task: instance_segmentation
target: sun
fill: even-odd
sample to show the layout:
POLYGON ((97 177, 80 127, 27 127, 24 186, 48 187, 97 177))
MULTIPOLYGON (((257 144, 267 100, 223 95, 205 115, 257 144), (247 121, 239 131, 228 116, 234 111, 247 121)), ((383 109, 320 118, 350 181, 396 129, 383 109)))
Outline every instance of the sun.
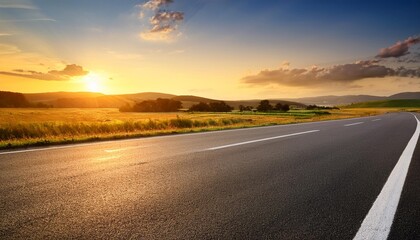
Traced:
POLYGON ((104 90, 103 81, 103 79, 99 74, 92 72, 90 73, 84 77, 83 76, 83 80, 85 84, 86 89, 91 92, 100 92, 104 90))

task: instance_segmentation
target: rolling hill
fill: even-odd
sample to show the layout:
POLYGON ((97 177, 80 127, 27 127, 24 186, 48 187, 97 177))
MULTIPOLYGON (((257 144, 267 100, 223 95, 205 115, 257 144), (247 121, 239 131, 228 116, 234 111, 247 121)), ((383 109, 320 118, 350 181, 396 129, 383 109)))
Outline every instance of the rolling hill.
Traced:
POLYGON ((392 99, 391 100, 375 101, 367 102, 355 103, 347 106, 345 107, 352 108, 420 108, 420 99, 392 99))
MULTIPOLYGON (((146 100, 154 100, 158 98, 167 98, 183 102, 183 108, 188 108, 194 104, 201 102, 211 103, 210 102, 222 101, 221 100, 189 95, 176 95, 164 93, 152 92, 147 92, 131 94, 106 95, 101 93, 83 92, 51 92, 47 93, 25 93, 24 96, 32 105, 40 103, 55 107, 64 108, 118 108, 127 104, 132 105, 138 102, 146 100)), ((405 100, 414 99, 420 99, 420 92, 406 92, 395 94, 387 97, 381 96, 363 95, 327 96, 298 98, 282 100, 278 99, 270 99, 270 103, 274 105, 278 103, 291 105, 297 107, 303 108, 307 105, 340 106, 345 106, 351 104, 355 107, 360 106, 373 102, 377 105, 381 105, 388 106, 389 104, 397 106, 406 103, 410 106, 417 106, 415 102, 403 102, 387 101, 401 99, 405 100), (356 104, 361 102, 361 105, 356 104)), ((225 102, 238 110, 239 105, 256 107, 259 103, 261 99, 255 99, 253 100, 226 100, 225 102)))
POLYGON ((94 97, 105 96, 105 95, 101 93, 85 92, 47 92, 45 93, 24 93, 24 95, 28 101, 33 102, 41 102, 45 103, 59 99, 68 98, 90 98, 94 97))
POLYGON ((313 104, 317 105, 332 106, 338 106, 347 105, 355 103, 364 102, 377 101, 395 99, 420 99, 420 92, 404 92, 388 96, 384 96, 362 95, 352 95, 336 96, 332 95, 326 96, 313 97, 297 98, 289 99, 287 100, 299 102, 309 105, 313 105, 313 104))
POLYGON ((175 95, 162 93, 148 92, 132 94, 110 95, 106 95, 101 93, 83 92, 53 92, 49 93, 34 93, 24 94, 27 100, 33 103, 41 103, 49 105, 54 107, 65 108, 73 108, 71 107, 80 108, 118 108, 126 104, 134 104, 135 102, 152 99, 161 98, 171 98, 177 96, 175 95))
POLYGON ((405 93, 400 93, 389 96, 388 99, 420 99, 420 92, 403 92, 405 93))
MULTIPOLYGON (((217 99, 213 99, 190 95, 181 95, 179 96, 171 94, 153 92, 149 92, 130 94, 108 95, 99 93, 81 92, 54 92, 50 93, 37 93, 23 94, 31 103, 41 103, 60 108, 118 108, 127 104, 132 105, 138 102, 146 100, 154 100, 158 98, 167 98, 180 101, 182 102, 184 108, 188 108, 195 104, 202 102, 208 103, 222 101, 217 99)), ((228 104, 232 106, 236 109, 238 109, 240 105, 256 107, 261 100, 254 99, 256 100, 252 100, 224 101, 228 104)), ((301 103, 293 101, 277 100, 269 100, 274 105, 278 103, 292 105, 298 107, 305 107, 305 105, 301 103)))

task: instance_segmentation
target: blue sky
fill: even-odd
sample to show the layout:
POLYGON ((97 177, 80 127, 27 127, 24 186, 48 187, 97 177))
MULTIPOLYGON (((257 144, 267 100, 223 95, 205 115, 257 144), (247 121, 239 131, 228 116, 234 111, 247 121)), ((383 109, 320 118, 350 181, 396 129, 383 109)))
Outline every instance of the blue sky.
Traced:
POLYGON ((19 91, 79 91, 86 90, 86 81, 97 81, 97 89, 87 89, 113 93, 153 91, 181 94, 194 94, 220 98, 279 97, 310 96, 324 94, 367 94, 374 89, 374 93, 385 95, 400 91, 419 90, 419 45, 417 39, 420 35, 420 1, 319 1, 297 0, 280 1, 176 0, 119 1, 113 0, 94 1, 42 0, 0 0, 0 60, 13 59, 1 67, 0 83, 9 90, 19 91), (79 75, 56 76, 56 82, 48 71, 64 72, 65 67, 73 64, 83 68, 79 75), (377 58, 380 49, 392 47, 409 48, 397 56, 377 58), (82 78, 85 72, 93 73, 95 77, 82 78), (31 89, 19 88, 15 81, 21 81, 20 86, 31 86, 31 89), (355 65, 358 61, 380 59, 355 65), (397 71, 396 67, 404 67, 404 71, 397 71), (296 77, 294 71, 304 75, 296 77), (354 72, 343 76, 349 70, 354 72), (311 72, 316 65, 316 73, 311 72), (403 45, 395 46, 399 41, 403 45))

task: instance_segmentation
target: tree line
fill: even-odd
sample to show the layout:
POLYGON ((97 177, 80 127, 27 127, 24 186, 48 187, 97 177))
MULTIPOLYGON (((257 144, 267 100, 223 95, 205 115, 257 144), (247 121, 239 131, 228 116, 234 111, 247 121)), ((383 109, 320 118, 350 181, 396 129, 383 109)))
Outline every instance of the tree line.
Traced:
POLYGON ((274 106, 270 104, 269 100, 262 100, 258 106, 257 107, 257 111, 263 112, 267 112, 275 110, 276 111, 282 111, 286 112, 290 110, 290 106, 288 104, 284 104, 278 103, 275 105, 274 106))
POLYGON ((182 104, 181 101, 174 100, 170 99, 159 98, 155 100, 147 100, 140 102, 136 103, 135 105, 131 106, 127 104, 123 106, 118 109, 122 112, 175 112, 182 108, 182 104))
MULTIPOLYGON (((159 98, 155 100, 147 100, 139 102, 131 106, 127 104, 123 106, 118 109, 122 112, 174 112, 179 111, 182 107, 182 102, 177 100, 169 99, 159 98)), ((223 101, 219 101, 217 102, 212 102, 208 103, 204 102, 200 102, 191 106, 187 111, 194 112, 231 112, 234 108, 223 101)), ((269 100, 262 100, 256 108, 257 111, 262 112, 277 111, 281 111, 286 112, 290 110, 290 106, 288 104, 284 104, 278 103, 274 106, 270 104, 269 100)), ((247 106, 239 105, 239 112, 248 111, 254 111, 254 108, 251 106, 247 106)))
POLYGON ((189 111, 198 112, 231 112, 233 109, 233 107, 232 107, 224 102, 225 101, 221 101, 219 102, 215 102, 207 103, 201 102, 197 104, 193 105, 189 108, 189 111))

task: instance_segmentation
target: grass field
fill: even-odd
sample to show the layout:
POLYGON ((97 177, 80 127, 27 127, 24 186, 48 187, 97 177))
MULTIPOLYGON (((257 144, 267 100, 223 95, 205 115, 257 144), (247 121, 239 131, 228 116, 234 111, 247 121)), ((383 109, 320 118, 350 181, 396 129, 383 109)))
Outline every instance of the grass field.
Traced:
POLYGON ((374 115, 392 111, 398 111, 398 109, 376 108, 355 109, 357 108, 325 111, 292 110, 285 113, 254 113, 250 112, 212 113, 122 113, 115 109, 66 109, 52 108, 50 109, 0 109, 0 149, 8 148, 34 146, 102 140, 116 139, 157 135, 215 130, 281 124, 349 118, 374 115))

